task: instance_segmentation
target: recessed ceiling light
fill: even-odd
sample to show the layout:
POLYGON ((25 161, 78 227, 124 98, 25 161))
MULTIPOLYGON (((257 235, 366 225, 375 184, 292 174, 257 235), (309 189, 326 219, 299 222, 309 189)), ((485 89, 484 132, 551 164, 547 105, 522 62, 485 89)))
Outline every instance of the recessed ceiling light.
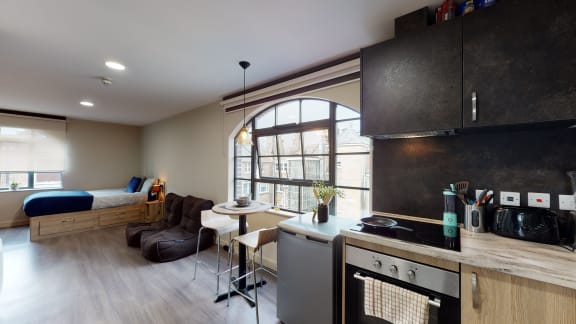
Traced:
POLYGON ((122 64, 117 62, 111 61, 106 61, 105 64, 108 68, 115 70, 121 71, 125 70, 125 66, 122 64))
POLYGON ((88 107, 93 107, 94 105, 94 103, 90 101, 82 101, 79 103, 83 106, 88 107))

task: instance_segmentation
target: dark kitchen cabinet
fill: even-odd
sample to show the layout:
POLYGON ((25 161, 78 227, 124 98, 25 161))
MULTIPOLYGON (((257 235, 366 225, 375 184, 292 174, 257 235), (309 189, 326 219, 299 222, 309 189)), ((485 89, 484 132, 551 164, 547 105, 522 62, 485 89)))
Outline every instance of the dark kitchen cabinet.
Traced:
POLYGON ((361 102, 362 118, 361 135, 372 136, 387 134, 411 133, 462 128, 462 34, 461 18, 429 27, 422 31, 381 43, 361 50, 361 102))
POLYGON ((463 127, 473 127, 508 125, 576 119, 576 0, 504 0, 491 7, 480 10, 463 17, 463 127), (477 115, 473 115, 473 98, 476 93, 477 115))

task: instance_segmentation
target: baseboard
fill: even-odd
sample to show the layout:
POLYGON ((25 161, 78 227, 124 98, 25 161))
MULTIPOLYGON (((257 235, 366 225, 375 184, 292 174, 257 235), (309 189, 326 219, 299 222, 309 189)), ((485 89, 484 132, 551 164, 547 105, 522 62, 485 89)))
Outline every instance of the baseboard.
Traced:
POLYGON ((7 228, 23 226, 29 225, 30 222, 29 219, 18 219, 20 220, 1 221, 0 222, 0 228, 7 228))

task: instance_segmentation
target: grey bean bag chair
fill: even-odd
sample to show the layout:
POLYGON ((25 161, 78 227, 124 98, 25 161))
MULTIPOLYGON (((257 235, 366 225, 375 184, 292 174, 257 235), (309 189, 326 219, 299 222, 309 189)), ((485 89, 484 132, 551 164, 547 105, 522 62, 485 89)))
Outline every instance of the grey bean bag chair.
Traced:
POLYGON ((183 207, 183 199, 185 198, 174 193, 167 193, 164 203, 164 217, 160 222, 152 223, 128 223, 125 230, 125 234, 127 245, 133 247, 140 247, 143 233, 152 234, 177 225, 181 222, 183 207))
MULTIPOLYGON (((213 201, 191 196, 188 196, 183 199, 183 208, 182 217, 179 225, 157 232, 143 232, 141 239, 141 251, 143 256, 150 261, 159 262, 165 262, 179 259, 195 253, 198 237, 198 233, 201 226, 201 210, 210 210, 213 206, 213 201)), ((213 242, 213 235, 202 235, 200 243, 200 250, 203 250, 211 246, 213 242)))

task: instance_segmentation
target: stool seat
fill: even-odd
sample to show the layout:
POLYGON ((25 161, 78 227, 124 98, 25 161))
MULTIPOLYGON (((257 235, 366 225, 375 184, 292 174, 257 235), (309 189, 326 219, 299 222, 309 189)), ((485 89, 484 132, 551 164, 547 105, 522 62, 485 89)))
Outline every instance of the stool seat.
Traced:
POLYGON ((219 214, 209 211, 203 211, 201 215, 201 221, 202 227, 208 228, 217 231, 220 235, 229 233, 234 231, 238 231, 239 227, 239 219, 233 219, 226 215, 219 214))
POLYGON ((272 242, 277 240, 277 228, 272 228, 270 229, 262 229, 247 233, 243 235, 235 237, 234 240, 244 245, 253 249, 257 249, 264 245, 272 242))

